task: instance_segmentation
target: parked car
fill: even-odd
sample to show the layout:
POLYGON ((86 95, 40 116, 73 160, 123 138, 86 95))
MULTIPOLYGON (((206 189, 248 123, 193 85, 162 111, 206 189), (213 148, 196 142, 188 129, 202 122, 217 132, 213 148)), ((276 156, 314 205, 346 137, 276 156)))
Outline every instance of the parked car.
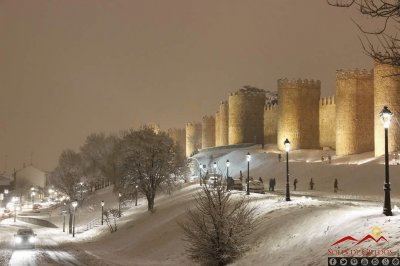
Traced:
POLYGON ((40 213, 40 209, 42 208, 42 205, 38 204, 34 204, 32 208, 32 211, 35 213, 40 213))
POLYGON ((31 228, 25 228, 23 229, 18 229, 17 233, 14 236, 14 246, 16 249, 19 248, 35 248, 36 240, 36 235, 31 228))

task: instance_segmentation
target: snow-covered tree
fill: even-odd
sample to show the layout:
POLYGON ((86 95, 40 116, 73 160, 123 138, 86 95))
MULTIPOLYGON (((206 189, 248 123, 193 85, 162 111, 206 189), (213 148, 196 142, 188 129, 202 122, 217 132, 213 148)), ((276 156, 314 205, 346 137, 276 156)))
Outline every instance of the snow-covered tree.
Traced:
POLYGON ((163 131, 158 132, 149 127, 144 126, 140 129, 135 131, 131 130, 125 133, 122 140, 122 150, 123 156, 121 168, 122 172, 120 191, 125 195, 134 195, 137 185, 140 192, 145 195, 148 203, 148 211, 154 211, 154 200, 157 192, 164 186, 168 187, 173 185, 176 176, 183 175, 186 168, 186 160, 179 148, 169 136, 163 131))
POLYGON ((70 197, 70 199, 74 199, 77 195, 78 189, 78 185, 81 179, 82 175, 82 166, 81 162, 82 160, 80 154, 75 152, 72 150, 64 150, 61 154, 59 158, 58 166, 51 172, 50 177, 50 183, 59 190, 64 193, 70 197))
POLYGON ((250 245, 250 237, 256 225, 257 221, 255 217, 255 208, 249 206, 249 202, 246 198, 242 197, 235 199, 231 199, 231 193, 225 191, 219 186, 213 190, 204 185, 202 191, 195 196, 195 201, 194 208, 187 210, 186 219, 179 223, 184 232, 185 240, 188 244, 187 249, 192 259, 203 265, 225 265, 232 262, 246 252, 250 245))
POLYGON ((398 36, 398 31, 400 20, 400 1, 396 0, 327 0, 328 4, 338 7, 351 8, 357 9, 360 15, 366 19, 363 23, 358 20, 354 21, 366 38, 362 42, 364 51, 377 62, 396 66, 400 66, 400 39, 398 36))

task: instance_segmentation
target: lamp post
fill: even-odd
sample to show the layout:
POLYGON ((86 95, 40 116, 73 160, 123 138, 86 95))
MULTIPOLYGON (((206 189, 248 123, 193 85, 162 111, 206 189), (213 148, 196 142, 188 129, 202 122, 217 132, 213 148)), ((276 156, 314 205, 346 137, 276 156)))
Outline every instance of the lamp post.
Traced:
POLYGON ((250 164, 251 156, 249 152, 248 152, 246 156, 247 162, 247 167, 248 165, 247 170, 247 195, 250 195, 250 191, 249 187, 250 181, 249 183, 250 178, 249 180, 250 176, 249 175, 250 168, 250 164))
POLYGON ((101 201, 101 225, 103 225, 103 215, 104 201, 101 201))
POLYGON ((32 191, 31 193, 32 205, 34 205, 34 203, 35 191, 32 191))
POLYGON ((287 138, 284 142, 285 149, 286 153, 286 201, 290 201, 289 181, 289 158, 290 142, 287 138))
POLYGON ((76 208, 78 205, 78 204, 77 200, 76 200, 72 202, 73 210, 73 230, 72 234, 73 232, 73 237, 75 237, 75 220, 76 212, 76 208))
POLYGON ((226 174, 226 190, 228 190, 228 185, 229 171, 230 162, 228 159, 226 162, 227 173, 226 174))
POLYGON ((389 110, 387 106, 384 106, 383 110, 380 113, 380 118, 382 123, 383 123, 385 134, 385 170, 384 191, 384 200, 383 213, 387 216, 392 216, 391 203, 390 192, 389 171, 389 167, 388 140, 388 131, 393 113, 389 110))
POLYGON ((136 185, 135 188, 136 189, 135 192, 135 206, 137 206, 138 196, 138 185, 136 185))
MULTIPOLYGON (((65 232, 65 216, 67 211, 65 210, 62 211, 63 217, 63 232, 65 232)), ((65 202, 64 204, 64 209, 65 207, 65 202)))
POLYGON ((213 163, 214 175, 214 188, 216 188, 216 184, 217 174, 216 176, 217 168, 217 163, 215 162, 213 163))
POLYGON ((118 216, 121 217, 121 198, 122 194, 120 193, 118 194, 119 198, 118 212, 118 216))

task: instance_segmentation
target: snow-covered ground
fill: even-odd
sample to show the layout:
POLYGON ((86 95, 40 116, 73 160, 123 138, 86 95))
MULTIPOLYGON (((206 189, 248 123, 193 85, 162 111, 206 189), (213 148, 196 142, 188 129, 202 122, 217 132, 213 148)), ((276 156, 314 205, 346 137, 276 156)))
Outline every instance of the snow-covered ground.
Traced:
MULTIPOLYGON (((225 173, 225 163, 228 158, 232 164, 228 172, 237 178, 241 169, 246 177, 247 163, 244 156, 249 151, 252 155, 250 176, 262 177, 266 186, 270 177, 277 178, 277 192, 250 195, 251 203, 256 206, 260 222, 253 235, 253 248, 232 265, 327 265, 327 257, 347 250, 356 252, 361 250, 372 251, 385 250, 397 257, 400 241, 400 200, 400 166, 391 166, 392 199, 394 216, 388 217, 382 215, 383 186, 383 170, 382 158, 375 159, 371 153, 337 158, 333 156, 331 164, 321 162, 321 156, 327 156, 330 152, 322 151, 295 151, 290 153, 290 162, 291 182, 295 176, 299 180, 298 189, 291 197, 292 201, 286 202, 283 196, 284 181, 286 176, 286 161, 278 162, 277 152, 272 146, 263 151, 258 146, 213 151, 213 158, 209 159, 212 153, 208 151, 196 155, 201 164, 208 164, 217 160, 220 172, 225 173), (373 228, 376 238, 383 235, 387 241, 366 241, 356 246, 350 240, 338 245, 332 244, 345 236, 351 236, 358 240, 372 233, 373 228), (333 178, 338 178, 340 191, 333 194, 333 178), (315 183, 315 191, 308 190, 308 183, 311 176, 315 183)), ((17 226, 25 226, 20 221, 14 226, 12 220, 4 220, 0 226, 0 264, 22 265, 23 262, 35 260, 31 265, 96 265, 187 265, 194 264, 189 258, 185 250, 182 231, 176 222, 183 219, 185 211, 192 206, 193 194, 201 188, 198 184, 191 184, 170 195, 162 195, 156 199, 156 213, 148 213, 145 201, 140 198, 137 206, 124 209, 123 217, 117 221, 118 231, 111 234, 105 224, 88 231, 79 230, 75 238, 62 232, 61 228, 50 229, 34 227, 38 233, 41 243, 36 251, 20 254, 12 250, 10 243, 17 226)), ((118 198, 111 187, 94 193, 77 212, 77 227, 83 227, 94 218, 99 217, 101 199, 106 202, 106 207, 118 207, 118 198)), ((60 226, 62 216, 55 210, 51 215, 52 222, 60 226)), ((236 197, 245 196, 243 192, 234 192, 236 197)))

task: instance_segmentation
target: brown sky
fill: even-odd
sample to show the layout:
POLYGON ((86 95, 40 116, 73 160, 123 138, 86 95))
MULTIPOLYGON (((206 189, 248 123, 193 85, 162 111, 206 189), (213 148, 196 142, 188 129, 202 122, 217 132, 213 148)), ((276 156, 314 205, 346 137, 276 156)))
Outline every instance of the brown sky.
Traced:
POLYGON ((283 77, 294 78, 313 78, 322 80, 322 95, 334 94, 335 69, 372 68, 372 63, 361 51, 357 30, 350 20, 352 14, 346 10, 329 7, 324 0, 251 0, 157 0, 128 1, 105 0, 0 0, 0 172, 5 166, 4 157, 8 155, 7 166, 9 171, 30 162, 30 153, 34 152, 33 163, 39 168, 50 170, 55 166, 61 150, 67 148, 78 149, 87 135, 93 132, 114 132, 147 122, 159 123, 162 128, 183 127, 188 120, 199 120, 204 114, 213 114, 216 110, 218 102, 227 98, 229 92, 247 84, 270 90, 276 90, 276 80, 283 77))

